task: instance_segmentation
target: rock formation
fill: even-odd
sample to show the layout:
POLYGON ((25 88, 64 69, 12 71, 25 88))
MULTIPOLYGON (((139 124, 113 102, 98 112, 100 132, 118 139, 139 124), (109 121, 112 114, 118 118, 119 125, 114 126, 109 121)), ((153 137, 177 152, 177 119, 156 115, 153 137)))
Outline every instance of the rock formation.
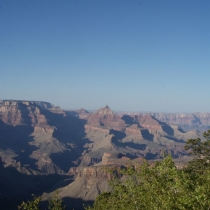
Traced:
MULTIPOLYGON (((187 139, 192 138, 202 137, 202 132, 195 130, 188 130, 191 128, 199 128, 201 130, 210 126, 210 114, 203 114, 199 113, 191 114, 166 114, 158 113, 128 114, 120 115, 115 113, 107 106, 98 110, 93 113, 89 113, 83 109, 75 111, 65 111, 48 102, 9 100, 0 100, 0 168, 1 174, 0 185, 0 194, 2 189, 11 190, 12 178, 22 184, 24 181, 25 177, 34 177, 43 181, 43 175, 51 176, 48 174, 59 174, 59 177, 66 175, 71 180, 71 184, 66 184, 66 177, 54 186, 59 186, 59 195, 63 198, 71 198, 89 201, 94 199, 101 192, 108 189, 107 181, 110 175, 103 169, 112 165, 116 167, 120 167, 128 162, 142 162, 143 158, 150 160, 159 159, 166 153, 170 154, 175 158, 179 158, 178 163, 182 166, 182 160, 186 162, 189 157, 183 148, 187 139), (15 173, 7 172, 15 169, 15 173), (76 176, 74 181, 70 175, 76 176)), ((43 192, 44 188, 38 184, 33 180, 31 185, 31 181, 27 181, 28 186, 23 189, 24 193, 19 195, 25 195, 25 192, 43 192), (38 187, 43 190, 37 190, 38 187)), ((47 199, 51 194, 45 193, 43 198, 47 199)), ((14 195, 11 196, 12 200, 18 192, 14 190, 14 195)), ((6 200, 8 194, 4 191, 6 200)))
POLYGON ((197 129, 202 130, 202 131, 207 129, 210 128, 210 113, 200 113, 188 114, 184 114, 176 113, 178 114, 170 113, 151 113, 154 117, 163 122, 165 122, 172 125, 178 125, 185 129, 186 130, 197 129))
MULTIPOLYGON (((108 183, 111 177, 110 170, 114 168, 113 166, 109 167, 105 166, 92 166, 90 167, 86 167, 80 170, 75 180, 68 185, 64 187, 59 187, 58 190, 59 194, 58 195, 63 198, 67 208, 70 209, 72 208, 77 209, 81 209, 82 205, 81 204, 81 200, 83 204, 87 201, 94 201, 95 199, 101 192, 110 191, 111 189, 108 183), (76 202, 74 202, 77 198, 80 202, 74 203, 76 202)), ((42 196, 44 201, 51 199, 53 193, 44 193, 42 196)), ((116 166, 115 171, 117 167, 120 169, 122 167, 120 166, 116 166)))
MULTIPOLYGON (((113 157, 113 154, 124 154, 124 158, 134 158, 143 157, 150 159, 160 158, 164 151, 175 157, 182 157, 187 154, 184 149, 185 142, 189 137, 195 138, 199 136, 199 133, 195 132, 184 132, 181 128, 173 126, 172 127, 168 124, 157 119, 150 114, 134 115, 125 115, 121 116, 117 115, 107 106, 100 109, 89 115, 87 119, 87 124, 85 125, 87 137, 93 143, 87 144, 88 152, 86 155, 90 160, 98 159, 104 161, 104 154, 109 154, 113 157)), ((111 160, 114 163, 119 162, 119 159, 116 157, 111 160)), ((91 165, 91 160, 88 165, 91 165)))
POLYGON ((41 171, 45 173, 62 173, 67 172, 71 166, 75 166, 75 162, 81 155, 84 150, 81 146, 86 143, 81 139, 84 134, 84 127, 83 123, 80 123, 78 119, 67 115, 65 111, 47 102, 27 101, 14 101, 4 100, 0 102, 0 154, 4 161, 6 166, 11 165, 16 166, 16 163, 19 162, 24 165, 29 164, 31 169, 41 171), (64 164, 63 160, 68 157, 68 163, 64 164))
POLYGON ((115 115, 113 111, 107 106, 105 108, 101 108, 88 116, 87 121, 87 125, 94 127, 97 127, 107 129, 123 130, 124 129, 126 124, 125 123, 118 115, 115 115))

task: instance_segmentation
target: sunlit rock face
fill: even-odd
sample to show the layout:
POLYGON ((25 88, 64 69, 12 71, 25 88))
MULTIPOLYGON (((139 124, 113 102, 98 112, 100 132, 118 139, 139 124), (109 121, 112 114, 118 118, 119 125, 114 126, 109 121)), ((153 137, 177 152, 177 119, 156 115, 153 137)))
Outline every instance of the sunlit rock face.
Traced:
POLYGON ((106 107, 98 109, 98 110, 88 116, 87 121, 87 125, 95 127, 100 127, 109 129, 122 130, 124 129, 126 125, 124 121, 122 120, 120 116, 114 114, 114 113, 107 105, 106 107))
POLYGON ((65 112, 58 107, 56 107, 52 104, 47 102, 33 101, 26 101, 6 100, 1 100, 0 103, 0 119, 6 124, 15 126, 18 125, 34 125, 32 126, 43 124, 47 124, 46 119, 41 110, 48 110, 51 112, 55 113, 64 114, 65 116, 65 112))
MULTIPOLYGON (((95 200, 96 197, 103 192, 110 191, 111 189, 110 185, 108 183, 111 177, 111 173, 110 172, 113 168, 113 166, 110 167, 106 166, 89 166, 91 167, 86 167, 80 170, 79 171, 74 181, 64 187, 59 188, 59 197, 66 198, 64 197, 78 198, 84 200, 82 201, 87 201, 87 200, 91 201, 95 200)), ((50 199, 53 195, 53 193, 44 193, 42 196, 43 200, 46 200, 50 199)), ((121 166, 115 166, 115 169, 121 169, 121 166)), ((66 202, 67 207, 72 205, 71 204, 71 203, 66 202)))

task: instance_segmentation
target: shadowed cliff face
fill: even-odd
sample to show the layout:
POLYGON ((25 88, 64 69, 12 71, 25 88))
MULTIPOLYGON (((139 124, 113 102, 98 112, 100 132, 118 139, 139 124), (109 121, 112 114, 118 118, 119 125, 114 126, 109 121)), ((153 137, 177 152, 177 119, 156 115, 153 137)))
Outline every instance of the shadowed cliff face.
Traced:
MULTIPOLYGON (((66 179, 70 179, 70 176, 58 175, 30 175, 30 176, 17 171, 14 167, 10 167, 4 168, 1 164, 0 167, 0 209, 14 210, 18 208, 16 207, 22 203, 22 201, 32 200, 32 194, 39 195, 50 188, 61 180, 66 179)), ((68 184, 69 182, 65 183, 68 184)))
POLYGON ((116 172, 122 168, 121 166, 92 166, 90 167, 86 167, 82 169, 80 169, 75 180, 69 184, 64 187, 62 187, 58 185, 54 186, 51 191, 43 194, 43 200, 45 201, 51 198, 53 194, 53 191, 57 188, 59 193, 58 195, 63 198, 66 198, 67 203, 65 203, 68 210, 69 209, 82 209, 80 205, 78 203, 74 203, 68 202, 68 197, 70 199, 69 200, 74 199, 81 199, 81 201, 86 202, 94 201, 97 196, 102 192, 106 191, 110 191, 111 189, 108 183, 109 179, 110 181, 111 175, 110 170, 115 169, 116 172))
POLYGON ((83 146, 87 143, 89 143, 89 140, 84 138, 86 134, 84 130, 85 121, 68 115, 61 109, 49 103, 41 102, 11 101, 3 101, 0 105, 0 154, 4 160, 5 166, 12 165, 16 167, 27 165, 29 165, 31 169, 48 173, 62 173, 67 172, 72 167, 78 166, 81 161, 81 156, 85 149, 83 146))

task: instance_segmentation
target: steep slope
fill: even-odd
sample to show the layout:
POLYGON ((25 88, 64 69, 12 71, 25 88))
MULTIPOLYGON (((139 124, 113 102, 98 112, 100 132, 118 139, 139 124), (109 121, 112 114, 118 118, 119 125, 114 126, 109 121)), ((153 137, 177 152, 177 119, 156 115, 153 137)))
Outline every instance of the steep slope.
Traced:
POLYGON ((83 119, 87 119, 87 118, 90 114, 88 111, 83 108, 82 108, 78 110, 66 110, 66 113, 69 115, 73 116, 77 118, 83 119))
POLYGON ((101 108, 88 116, 87 121, 87 126, 93 127, 97 127, 105 129, 113 129, 118 130, 120 131, 124 129, 126 124, 125 123, 118 115, 115 115, 113 111, 107 106, 105 108, 101 108))
POLYGON ((61 180, 69 178, 69 176, 55 175, 47 175, 49 176, 43 175, 27 175, 18 171, 13 167, 8 167, 4 168, 0 156, 0 209, 15 210, 16 210, 18 205, 19 205, 23 202, 21 201, 31 200, 32 198, 32 194, 39 195, 41 194, 52 186, 59 182, 61 180))
MULTIPOLYGON (((93 166, 89 167, 86 167, 80 170, 79 171, 75 180, 69 184, 64 186, 63 186, 62 182, 60 182, 53 187, 49 192, 45 192, 42 196, 43 197, 43 201, 46 201, 52 198, 54 191, 57 189, 59 193, 58 195, 63 199, 67 209, 72 209, 79 210, 84 209, 82 204, 92 204, 95 199, 101 192, 108 191, 111 189, 108 183, 108 182, 110 178, 110 174, 109 170, 114 167, 112 166, 111 168, 106 166, 93 166)), ((119 166, 114 166, 119 168, 121 167, 119 166)))
POLYGON ((70 167, 78 165, 78 159, 84 151, 83 145, 87 142, 83 140, 84 132, 84 122, 80 120, 68 115, 58 107, 56 107, 49 103, 45 102, 15 101, 2 101, 0 107, 0 154, 6 166, 10 165, 17 166, 17 162, 20 166, 27 165, 33 170, 41 171, 47 173, 59 173, 68 172, 70 167))
POLYGON ((164 153, 168 153, 177 158, 187 155, 184 149, 185 141, 189 138, 196 138, 201 134, 197 132, 185 132, 177 126, 170 126, 169 124, 160 121, 150 114, 136 115, 124 115, 121 117, 117 115, 107 106, 89 115, 87 119, 87 124, 85 125, 87 137, 92 143, 87 144, 88 152, 85 154, 81 163, 83 165, 91 165, 95 163, 99 163, 102 159, 104 153, 117 154, 121 154, 130 158, 144 157, 148 159, 153 159, 160 158, 164 153))

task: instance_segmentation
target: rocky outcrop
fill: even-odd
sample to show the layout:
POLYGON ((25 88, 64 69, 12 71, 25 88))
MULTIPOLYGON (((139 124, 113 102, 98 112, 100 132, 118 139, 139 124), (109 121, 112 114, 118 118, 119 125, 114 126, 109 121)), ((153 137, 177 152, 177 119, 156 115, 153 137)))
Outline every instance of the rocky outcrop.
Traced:
POLYGON ((101 157, 99 156, 92 157, 88 155, 84 155, 82 158, 80 165, 80 166, 84 166, 82 167, 86 166, 90 166, 100 162, 101 161, 101 157))
POLYGON ((102 108, 99 109, 94 112, 94 114, 103 115, 114 115, 114 113, 108 106, 107 104, 106 107, 102 108))
POLYGON ((163 131, 161 124, 154 118, 150 115, 138 115, 136 116, 135 117, 135 121, 139 123, 141 127, 142 126, 144 128, 148 129, 152 131, 163 131))
POLYGON ((29 125, 42 124, 46 124, 46 121, 45 116, 40 113, 40 107, 35 104, 34 102, 20 101, 4 101, 4 103, 0 104, 0 118, 5 124, 14 126, 21 125, 29 125))
POLYGON ((55 164, 51 161, 49 162, 47 162, 45 160, 41 160, 46 163, 44 165, 42 162, 41 166, 40 164, 38 169, 43 172, 47 174, 64 174, 64 171, 62 170, 55 164))
POLYGON ((102 158, 101 164, 105 166, 107 166, 108 164, 108 166, 112 165, 119 166, 126 165, 130 160, 131 162, 131 159, 120 153, 118 154, 104 153, 103 157, 102 158))
POLYGON ((88 111, 83 108, 80 109, 75 111, 79 116, 80 119, 87 119, 90 114, 88 111))
POLYGON ((71 167, 68 173, 70 175, 76 175, 79 171, 78 167, 71 167))
POLYGON ((47 126, 38 126, 40 125, 34 127, 34 131, 35 133, 39 132, 47 134, 47 133, 52 135, 55 129, 54 127, 46 125, 47 126))
POLYGON ((121 130, 125 129, 126 124, 125 124, 124 120, 122 120, 120 116, 114 114, 114 112, 107 106, 104 108, 102 108, 93 113, 88 116, 87 121, 87 125, 89 125, 95 127, 100 127, 110 129, 121 130))
POLYGON ((0 153, 6 165, 11 165, 16 162, 20 162, 25 168, 25 164, 30 165, 31 169, 44 172, 45 173, 62 173, 67 172, 71 166, 79 166, 79 159, 86 148, 82 148, 85 143, 81 140, 84 135, 84 123, 73 117, 67 115, 64 111, 50 103, 45 102, 29 101, 2 100, 0 103, 0 153), (66 156, 69 159, 65 166, 63 162, 66 156), (73 155, 70 155, 71 151, 73 155))
POLYGON ((87 118, 90 114, 88 111, 83 108, 82 108, 78 110, 68 110, 64 111, 68 114, 66 115, 70 115, 77 118, 83 119, 87 119, 87 118))
POLYGON ((85 182, 88 183, 94 184, 94 182, 91 182, 90 179, 95 179, 95 178, 99 179, 103 179, 107 180, 110 179, 111 175, 110 177, 110 172, 107 167, 103 166, 89 166, 91 167, 86 167, 78 173, 77 178, 83 178, 87 181, 85 182))
POLYGON ((141 129, 140 125, 136 124, 135 124, 131 125, 131 126, 126 128, 125 132, 129 135, 130 134, 135 136, 142 137, 143 138, 141 133, 141 129))
MULTIPOLYGON (((86 167, 80 170, 76 178, 73 182, 66 186, 58 189, 59 194, 58 194, 60 198, 70 197, 76 199, 82 199, 84 203, 84 201, 94 201, 97 196, 101 193, 104 192, 112 190, 108 182, 110 180, 111 176, 110 170, 115 170, 116 171, 121 169, 121 166, 92 166, 90 167, 86 167)), ((42 196, 43 200, 47 200, 51 198, 53 195, 53 193, 44 193, 42 196)), ((72 208, 72 202, 65 202, 67 208, 72 208)), ((74 209, 80 209, 75 206, 74 209)))
POLYGON ((7 124, 15 126, 20 125, 34 125, 32 126, 39 124, 47 124, 46 119, 42 112, 42 110, 47 110, 51 112, 52 113, 63 114, 65 117, 65 112, 59 107, 57 107, 52 104, 47 102, 31 101, 8 100, 3 100, 5 101, 0 102, 0 119, 7 124))
POLYGON ((96 127, 91 125, 85 125, 86 132, 99 132, 107 134, 109 134, 109 130, 105 128, 96 127))
POLYGON ((112 164, 114 163, 109 161, 111 160, 109 160, 112 155, 109 153, 104 153, 103 157, 102 158, 102 164, 105 165, 112 164))

